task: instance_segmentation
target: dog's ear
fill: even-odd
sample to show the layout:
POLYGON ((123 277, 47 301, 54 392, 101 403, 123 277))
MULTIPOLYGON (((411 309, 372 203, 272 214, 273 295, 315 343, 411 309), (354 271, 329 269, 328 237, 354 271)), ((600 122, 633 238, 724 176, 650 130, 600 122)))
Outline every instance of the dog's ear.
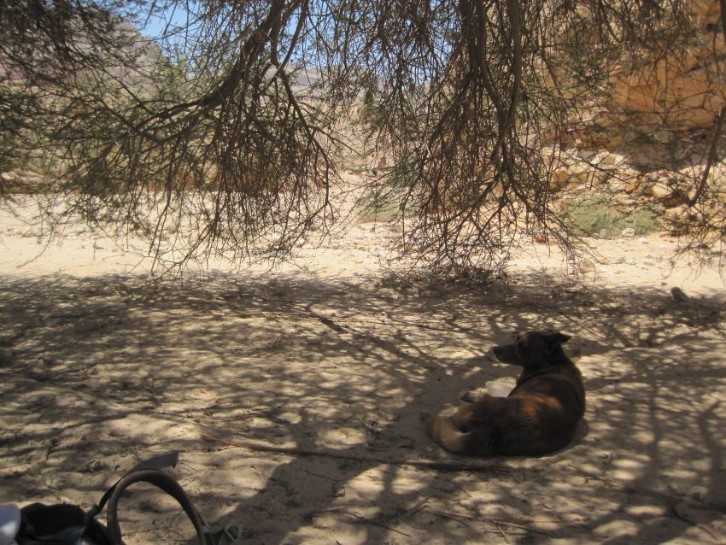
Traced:
POLYGON ((551 334, 550 338, 550 342, 554 344, 561 345, 567 342, 571 337, 567 335, 557 332, 551 334))

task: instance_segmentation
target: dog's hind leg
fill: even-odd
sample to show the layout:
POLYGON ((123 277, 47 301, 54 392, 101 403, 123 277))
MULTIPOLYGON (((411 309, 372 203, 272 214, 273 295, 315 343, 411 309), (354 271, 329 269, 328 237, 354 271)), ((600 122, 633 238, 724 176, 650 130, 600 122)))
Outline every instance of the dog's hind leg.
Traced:
POLYGON ((445 449, 450 452, 458 454, 468 454, 469 444, 471 434, 468 432, 463 432, 455 427, 450 417, 442 414, 431 415, 427 418, 426 425, 427 431, 432 438, 445 449))

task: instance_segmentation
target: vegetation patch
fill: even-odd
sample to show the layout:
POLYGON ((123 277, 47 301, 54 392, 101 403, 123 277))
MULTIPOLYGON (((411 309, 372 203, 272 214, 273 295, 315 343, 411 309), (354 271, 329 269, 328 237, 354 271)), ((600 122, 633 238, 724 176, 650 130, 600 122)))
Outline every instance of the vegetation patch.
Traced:
POLYGON ((651 209, 626 210, 611 197, 604 194, 594 194, 578 199, 568 206, 565 213, 565 222, 572 228, 585 235, 602 237, 606 238, 620 235, 625 229, 630 228, 634 229, 636 235, 646 235, 659 229, 660 225, 658 215, 651 209))
POLYGON ((364 222, 386 222, 394 220, 400 211, 400 206, 389 192, 378 190, 380 189, 370 189, 361 199, 359 203, 360 209, 358 216, 359 221, 364 222))

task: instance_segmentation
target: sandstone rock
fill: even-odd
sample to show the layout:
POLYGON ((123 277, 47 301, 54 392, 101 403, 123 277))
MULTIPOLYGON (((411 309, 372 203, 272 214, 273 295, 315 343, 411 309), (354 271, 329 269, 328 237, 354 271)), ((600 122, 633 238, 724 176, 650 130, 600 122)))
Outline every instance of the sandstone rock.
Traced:
POLYGON ((553 171, 549 181, 549 186, 550 190, 555 191, 559 191, 567 187, 570 183, 571 175, 569 171, 564 168, 560 168, 553 171))
POLYGON ((659 201, 663 201, 669 199, 673 193, 671 188, 665 183, 661 181, 658 181, 651 186, 650 190, 652 197, 659 201))
POLYGON ((600 166, 605 167, 610 167, 619 165, 623 163, 624 159, 620 154, 609 153, 603 157, 600 163, 600 166))
MULTIPOLYGON (((640 146, 643 135, 650 142, 669 144, 680 134, 712 127, 722 106, 726 105, 726 80, 722 77, 721 60, 726 53, 726 44, 720 32, 720 0, 696 0, 688 3, 690 14, 687 20, 692 26, 694 39, 674 45, 665 55, 658 53, 649 61, 642 62, 638 67, 622 66, 610 80, 610 97, 602 104, 589 106, 583 114, 579 124, 572 134, 562 134, 562 142, 570 141, 581 147, 592 149, 615 149, 623 147, 637 153, 632 145, 640 146)), ((663 165, 663 157, 661 152, 632 164, 663 165)), ((603 154, 598 165, 602 168, 617 164, 617 159, 603 154)))
POLYGON ((691 12, 694 19, 694 23, 703 28, 709 25, 719 24, 720 20, 720 5, 719 1, 709 0, 691 0, 690 5, 691 12))
POLYGON ((612 81, 613 89, 611 99, 615 108, 635 116, 636 120, 643 124, 654 127, 663 126, 680 131, 711 125, 724 101, 724 87, 715 84, 717 68, 716 60, 710 52, 687 49, 656 60, 642 68, 614 77, 612 81))
POLYGON ((620 178, 614 178, 614 177, 608 180, 608 190, 613 193, 620 193, 625 191, 626 183, 627 182, 620 178))
POLYGON ((630 194, 636 193, 640 189, 643 184, 641 178, 636 176, 629 179, 625 181, 623 190, 624 189, 625 193, 630 194))
POLYGON ((667 220, 676 223, 682 223, 688 220, 690 213, 689 207, 685 205, 675 206, 677 207, 666 208, 664 215, 667 220))

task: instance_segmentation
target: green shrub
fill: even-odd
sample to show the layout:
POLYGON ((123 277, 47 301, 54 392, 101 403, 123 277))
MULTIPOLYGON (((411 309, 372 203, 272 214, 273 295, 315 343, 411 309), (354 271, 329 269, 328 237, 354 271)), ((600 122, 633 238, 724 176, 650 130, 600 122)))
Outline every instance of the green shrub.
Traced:
POLYGON ((399 212, 399 206, 392 194, 379 190, 369 190, 362 198, 359 202, 358 222, 387 222, 393 220, 399 212))
POLYGON ((656 231, 659 227, 659 222, 657 214, 651 210, 641 209, 626 213, 610 196, 602 194, 594 194, 582 198, 570 204, 565 212, 565 221, 573 228, 585 235, 612 237, 619 235, 625 228, 634 228, 636 235, 644 235, 656 231))

